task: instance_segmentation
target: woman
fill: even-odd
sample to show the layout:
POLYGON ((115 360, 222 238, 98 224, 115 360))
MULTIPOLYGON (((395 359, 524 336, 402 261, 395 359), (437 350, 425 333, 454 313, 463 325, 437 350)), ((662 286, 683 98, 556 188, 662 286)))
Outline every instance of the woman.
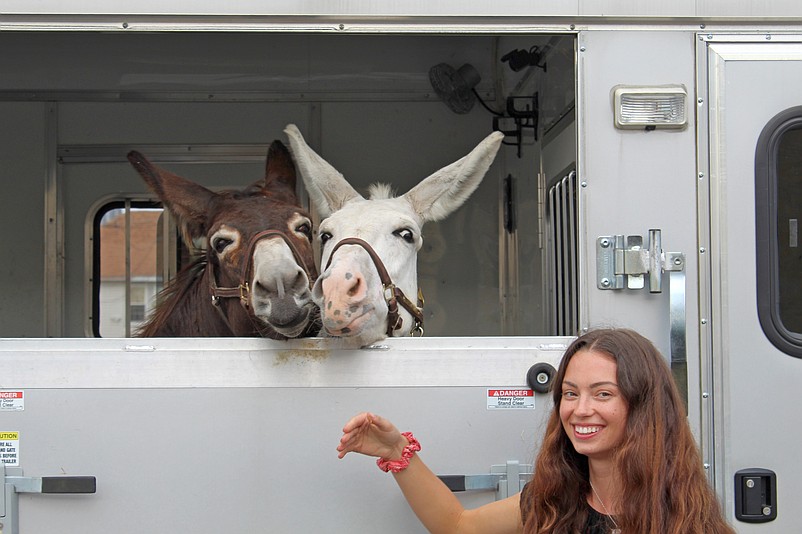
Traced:
POLYGON ((723 517, 717 498, 706 480, 701 459, 685 416, 684 406, 663 357, 647 339, 631 330, 600 328, 577 338, 567 349, 554 380, 554 407, 548 423, 543 443, 535 463, 535 474, 520 494, 471 510, 465 510, 459 501, 414 453, 420 448, 411 433, 401 434, 388 420, 369 413, 358 414, 345 425, 338 449, 340 459, 351 451, 377 457, 380 468, 391 471, 414 512, 430 532, 545 534, 549 533, 616 534, 704 534, 735 533, 723 517))

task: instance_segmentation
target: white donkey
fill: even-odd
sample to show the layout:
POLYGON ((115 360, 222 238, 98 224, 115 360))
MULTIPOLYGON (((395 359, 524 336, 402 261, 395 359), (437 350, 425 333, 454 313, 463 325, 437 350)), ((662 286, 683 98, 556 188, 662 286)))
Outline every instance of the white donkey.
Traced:
POLYGON ((309 147, 295 125, 290 124, 286 128, 292 154, 312 202, 322 218, 319 229, 322 255, 321 262, 322 272, 313 288, 313 299, 320 308, 324 330, 327 335, 349 339, 347 344, 355 347, 368 345, 389 336, 401 336, 423 330, 422 300, 417 285, 417 253, 422 244, 421 228, 425 222, 443 219, 463 204, 478 186, 494 159, 504 137, 500 132, 491 133, 468 155, 431 175, 400 197, 392 197, 390 186, 383 184, 374 184, 369 188, 370 197, 366 200, 347 182, 341 174, 309 147), (418 304, 413 304, 407 296, 414 298, 418 294, 418 304))

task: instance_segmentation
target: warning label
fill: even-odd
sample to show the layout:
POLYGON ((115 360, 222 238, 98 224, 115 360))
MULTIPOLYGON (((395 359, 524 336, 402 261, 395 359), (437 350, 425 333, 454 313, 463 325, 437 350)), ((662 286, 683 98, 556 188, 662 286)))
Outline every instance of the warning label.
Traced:
POLYGON ((0 390, 0 410, 19 411, 24 409, 24 392, 21 390, 0 390))
POLYGON ((8 466, 19 466, 19 432, 0 432, 0 462, 8 466))
POLYGON ((534 394, 533 389, 523 388, 487 388, 487 410, 512 409, 535 409, 534 394))

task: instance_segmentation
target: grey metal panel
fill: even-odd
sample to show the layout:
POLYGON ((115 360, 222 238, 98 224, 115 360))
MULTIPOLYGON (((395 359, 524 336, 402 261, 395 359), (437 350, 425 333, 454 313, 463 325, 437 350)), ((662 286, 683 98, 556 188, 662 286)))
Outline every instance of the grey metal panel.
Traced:
POLYGON ((166 3, 153 0, 142 0, 135 6, 123 5, 115 6, 101 0, 84 0, 67 5, 57 0, 40 1, 33 6, 23 0, 8 0, 4 5, 4 13, 18 15, 78 15, 91 13, 117 16, 120 23, 133 15, 171 15, 178 13, 187 15, 248 16, 318 16, 325 15, 414 17, 429 16, 579 16, 612 17, 638 16, 643 17, 673 17, 798 16, 802 13, 798 3, 793 0, 775 0, 764 2, 749 0, 665 0, 633 3, 627 0, 573 0, 569 1, 549 0, 535 3, 517 0, 497 4, 473 0, 468 1, 446 0, 434 3, 423 0, 411 0, 396 2, 362 0, 354 1, 333 1, 320 0, 266 5, 254 0, 240 0, 210 7, 206 4, 183 0, 166 3))
POLYGON ((46 168, 45 176, 44 212, 44 260, 45 276, 43 287, 45 299, 43 303, 44 315, 44 335, 48 337, 58 337, 64 335, 64 319, 66 307, 64 296, 64 215, 61 191, 59 187, 58 164, 56 153, 58 142, 58 103, 52 102, 47 106, 45 122, 45 148, 43 156, 43 162, 46 168))
MULTIPOLYGON (((398 533, 425 532, 407 506, 390 476, 380 472, 372 459, 352 456, 338 462, 335 449, 344 423, 351 416, 367 408, 392 418, 405 429, 413 430, 423 445, 422 457, 440 474, 489 474, 491 466, 511 460, 532 463, 536 415, 525 413, 494 414, 481 407, 482 388, 302 389, 193 389, 185 390, 35 390, 28 395, 31 408, 15 420, 14 430, 20 432, 22 464, 26 474, 75 474, 97 476, 98 488, 96 495, 66 497, 22 496, 19 514, 26 534, 49 534, 57 524, 60 532, 82 534, 158 532, 231 533, 273 532, 398 533), (431 417, 432 407, 437 406, 440 417, 431 417)), ((463 496, 468 506, 493 501, 493 492, 463 496)))
MULTIPOLYGON (((61 532, 85 534, 151 532, 262 532, 401 533, 424 532, 389 476, 378 471, 372 459, 350 456, 338 462, 335 449, 345 420, 365 409, 388 416, 404 430, 413 430, 423 445, 422 456, 437 474, 484 474, 510 459, 531 464, 550 404, 547 396, 537 395, 535 410, 498 411, 486 409, 487 386, 522 387, 527 367, 539 361, 557 362, 568 338, 480 338, 461 340, 427 338, 388 340, 384 349, 347 351, 334 348, 336 340, 310 340, 285 343, 243 339, 193 339, 109 340, 0 340, 0 387, 25 390, 25 410, 3 413, 0 430, 20 432, 20 464, 28 476, 96 475, 97 494, 64 498, 26 494, 20 497, 20 515, 25 534, 50 533, 56 524, 61 532)), ((493 500, 492 492, 459 496, 468 507, 493 500)))
POLYGON ((493 337, 447 338, 389 338, 370 349, 341 350, 337 339, 313 338, 279 342, 263 339, 237 338, 182 339, 178 338, 85 339, 68 338, 49 340, 0 339, 0 357, 4 371, 0 377, 0 388, 166 388, 221 387, 336 387, 477 386, 517 380, 513 385, 524 385, 526 372, 533 361, 541 359, 557 364, 569 338, 541 337, 493 337))
MULTIPOLYGON (((408 0, 404 2, 375 2, 368 0, 346 1, 334 1, 316 0, 308 2, 265 3, 254 0, 245 0, 217 5, 210 9, 207 5, 187 0, 174 1, 167 5, 154 0, 146 0, 135 6, 122 5, 112 6, 102 0, 86 0, 68 5, 58 1, 42 2, 35 6, 12 0, 2 9, 9 14, 73 14, 94 13, 113 14, 119 16, 141 14, 168 14, 180 13, 190 15, 314 15, 407 16, 436 15, 514 15, 533 14, 532 3, 524 0, 510 0, 501 6, 475 0, 463 2, 458 0, 446 0, 434 3, 423 0, 408 0)), ((557 0, 547 0, 538 4, 537 14, 570 15, 576 11, 576 0, 565 2, 557 0)))
MULTIPOLYGON (((580 156, 578 174, 584 187, 580 187, 581 239, 584 245, 582 266, 596 265, 595 240, 597 236, 616 234, 647 236, 650 228, 660 228, 665 250, 690 253, 696 249, 696 182, 695 159, 696 141, 693 127, 678 131, 625 131, 614 128, 611 89, 618 84, 652 85, 677 84, 694 87, 694 57, 687 51, 693 46, 694 36, 683 32, 585 32, 580 35, 580 98, 585 102, 579 108, 580 156), (614 68, 610 68, 609 58, 621 58, 614 68)), ((629 325, 653 340, 665 355, 669 354, 669 293, 651 294, 647 290, 605 291, 595 289, 593 281, 584 280, 584 298, 588 309, 587 321, 591 324, 629 325)), ((688 301, 696 300, 695 254, 688 254, 688 301)), ((690 332, 688 347, 696 347, 695 333, 690 332)), ((696 324, 695 312, 691 308, 688 318, 690 324, 696 324)))
MULTIPOLYGON (((288 123, 304 121, 308 114, 309 104, 285 102, 279 103, 242 102, 238 103, 158 102, 68 102, 59 105, 59 145, 94 145, 119 144, 132 145, 149 144, 209 144, 230 145, 262 143, 266 147, 275 139, 286 140, 282 130, 288 123)), ((132 173, 134 183, 141 182, 136 174, 132 173)))
POLYGON ((697 14, 704 17, 713 16, 744 17, 762 18, 769 17, 802 17, 802 5, 794 0, 774 0, 765 2, 752 0, 697 0, 697 14))
POLYGON ((215 102, 228 100, 301 102, 305 101, 380 100, 402 100, 439 101, 432 91, 428 76, 429 67, 440 62, 471 62, 479 71, 483 79, 477 89, 484 94, 493 92, 494 67, 497 59, 493 54, 493 38, 472 35, 347 35, 221 32, 201 33, 188 32, 156 33, 28 32, 0 32, 0 47, 7 52, 0 57, 0 91, 10 91, 20 100, 40 98, 50 93, 61 94, 64 100, 150 100, 215 102))
POLYGON ((2 277, 8 281, 0 293, 0 336, 44 336, 42 305, 45 298, 43 283, 45 278, 43 255, 45 230, 44 226, 45 216, 40 200, 45 197, 45 178, 47 169, 45 163, 47 105, 41 103, 19 104, 0 103, 4 127, 0 136, 0 181, 4 186, 4 194, 0 196, 0 224, 4 228, 0 244, 6 252, 2 277), (30 154, 26 159, 15 157, 21 153, 30 154), (34 205, 28 203, 32 199, 37 200, 34 205))
POLYGON ((604 291, 596 288, 593 268, 596 264, 595 240, 598 236, 615 234, 647 236, 650 229, 661 228, 663 249, 686 253, 686 271, 687 327, 689 420, 698 438, 701 426, 702 394, 699 387, 700 369, 698 347, 698 308, 693 304, 698 298, 697 266, 696 137, 693 121, 685 131, 622 131, 614 128, 611 89, 618 84, 638 84, 649 85, 682 84, 689 88, 694 87, 694 56, 688 52, 693 47, 695 36, 682 31, 634 32, 582 32, 579 37, 579 104, 577 108, 577 123, 580 134, 578 164, 580 229, 580 315, 583 327, 602 325, 626 326, 637 330, 653 340, 667 358, 670 354, 670 303, 668 291, 653 295, 647 290, 604 291), (610 69, 610 58, 622 59, 610 69))
POLYGON ((585 16, 626 17, 684 17, 696 15, 696 7, 700 0, 681 0, 677 1, 667 0, 661 0, 645 2, 630 2, 626 0, 604 0, 600 1, 588 0, 578 0, 578 15, 585 16))
POLYGON ((802 491, 802 465, 796 460, 802 429, 796 423, 802 370, 799 359, 780 353, 763 334, 757 317, 755 239, 755 153, 757 140, 765 125, 778 113, 799 104, 799 94, 788 88, 802 85, 802 36, 786 36, 779 42, 755 36, 716 34, 707 39, 707 62, 705 74, 709 94, 705 109, 709 118, 710 152, 709 156, 711 225, 710 246, 712 370, 717 477, 726 497, 728 512, 734 508, 733 475, 740 469, 755 466, 777 472, 778 515, 776 520, 766 525, 738 523, 738 532, 795 532, 802 523, 802 512, 793 504, 802 491))

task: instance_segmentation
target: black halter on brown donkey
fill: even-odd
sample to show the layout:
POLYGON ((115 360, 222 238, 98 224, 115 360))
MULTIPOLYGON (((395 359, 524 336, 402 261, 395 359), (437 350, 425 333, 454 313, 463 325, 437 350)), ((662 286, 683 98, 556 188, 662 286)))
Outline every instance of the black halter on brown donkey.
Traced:
POLYGON ((215 192, 152 164, 140 153, 131 151, 127 158, 179 223, 185 241, 190 247, 199 240, 205 241, 205 247, 197 252, 197 257, 177 275, 159 295, 159 304, 136 335, 143 337, 197 337, 254 336, 283 339, 316 335, 319 329, 319 311, 312 300, 310 288, 317 278, 312 246, 312 224, 309 214, 302 209, 296 195, 296 171, 288 151, 280 141, 274 141, 267 152, 265 178, 239 191, 215 192))

